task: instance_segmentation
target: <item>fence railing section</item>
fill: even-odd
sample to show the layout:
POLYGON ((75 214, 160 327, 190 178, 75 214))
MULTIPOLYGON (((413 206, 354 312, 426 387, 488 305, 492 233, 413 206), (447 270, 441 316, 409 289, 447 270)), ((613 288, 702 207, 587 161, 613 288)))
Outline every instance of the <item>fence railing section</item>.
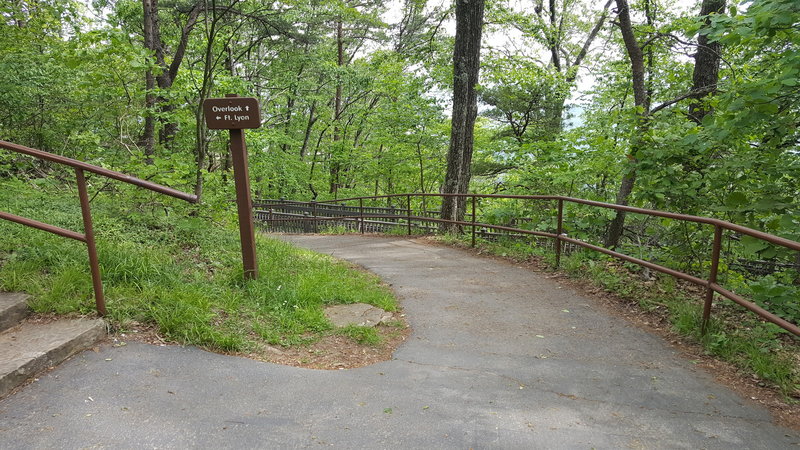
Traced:
POLYGON ((583 248, 598 252, 672 276, 704 288, 702 320, 702 328, 704 333, 710 318, 715 294, 730 300, 768 321, 800 337, 800 327, 761 307, 718 283, 721 250, 724 232, 728 231, 740 236, 750 236, 791 250, 800 251, 800 243, 718 219, 653 210, 560 196, 532 195, 429 194, 401 194, 329 200, 323 203, 279 200, 261 200, 254 202, 256 218, 269 229, 277 231, 302 232, 319 232, 323 226, 341 226, 351 231, 370 232, 404 231, 409 235, 416 233, 435 233, 446 225, 469 229, 471 236, 471 245, 475 246, 476 238, 500 233, 513 236, 530 236, 551 240, 557 266, 567 245, 572 249, 583 248), (711 226, 713 234, 710 251, 708 276, 703 278, 568 236, 564 231, 565 208, 570 204, 583 205, 711 226), (554 202, 556 230, 540 231, 511 226, 477 222, 477 203, 478 199, 509 199, 554 202), (412 208, 412 198, 444 197, 464 197, 468 207, 464 220, 444 220, 432 214, 417 214, 412 208), (397 201, 405 208, 388 208, 365 206, 365 202, 373 202, 378 200, 397 201))
POLYGON ((114 171, 62 156, 4 141, 0 141, 0 148, 74 168, 75 172, 84 229, 83 234, 6 212, 0 211, 0 218, 85 243, 87 248, 96 306, 100 315, 107 315, 98 258, 87 186, 85 172, 89 172, 109 178, 138 186, 149 190, 193 203, 197 202, 197 197, 174 189, 114 171))

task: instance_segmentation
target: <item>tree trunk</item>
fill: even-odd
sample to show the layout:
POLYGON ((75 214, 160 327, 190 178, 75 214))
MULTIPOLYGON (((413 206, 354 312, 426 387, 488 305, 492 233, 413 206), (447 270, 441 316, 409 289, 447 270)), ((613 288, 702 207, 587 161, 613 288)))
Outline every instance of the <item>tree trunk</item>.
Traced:
MULTIPOLYGON (((650 123, 652 92, 646 80, 647 69, 654 70, 652 59, 648 61, 650 67, 645 67, 645 61, 642 49, 636 39, 631 22, 629 6, 627 0, 616 0, 620 28, 631 66, 634 97, 637 108, 637 116, 636 133, 630 144, 630 151, 628 155, 628 166, 622 178, 616 200, 616 204, 627 205, 635 183, 638 150, 645 148, 646 138, 650 123)), ((687 97, 696 99, 689 109, 691 117, 699 123, 711 110, 697 100, 708 94, 714 92, 718 78, 720 56, 718 44, 708 42, 707 36, 701 35, 698 40, 699 48, 695 58, 692 92, 699 91, 695 94, 687 97)), ((606 247, 614 248, 618 245, 623 231, 625 216, 624 211, 618 211, 610 225, 605 240, 606 247)), ((720 13, 724 10, 725 0, 703 0, 701 12, 702 17, 714 12, 720 13)), ((686 96, 682 96, 651 109, 654 112, 675 103, 686 96)), ((647 23, 654 24, 649 1, 645 3, 647 23)))
MULTIPOLYGON (((628 155, 628 166, 622 178, 616 199, 616 204, 627 205, 636 180, 636 167, 638 162, 635 156, 644 144, 644 139, 649 125, 648 120, 651 99, 647 88, 645 63, 643 51, 636 39, 631 22, 629 6, 627 0, 616 0, 620 28, 626 50, 631 64, 632 80, 635 104, 637 108, 637 115, 636 134, 630 144, 630 151, 628 155)), ((610 224, 605 241, 605 246, 609 248, 616 248, 622 235, 625 218, 625 211, 618 211, 610 224)))
MULTIPOLYGON (((453 71, 454 79, 452 123, 450 145, 447 158, 447 170, 443 188, 444 194, 467 194, 471 173, 471 162, 473 150, 474 126, 477 114, 477 103, 476 86, 479 80, 480 53, 484 8, 484 0, 457 0, 455 12, 456 18, 456 31, 453 61, 454 65, 453 71)), ((442 220, 462 220, 465 213, 466 198, 445 197, 442 204, 442 220)), ((459 231, 460 227, 444 223, 444 229, 448 231, 459 231)))
POLYGON ((306 153, 308 146, 312 130, 314 124, 317 120, 316 111, 316 101, 313 101, 310 107, 308 121, 305 129, 303 142, 301 147, 299 156, 301 161, 305 160, 306 153))
MULTIPOLYGON (((712 112, 712 108, 702 101, 703 97, 715 94, 719 75, 720 59, 720 52, 721 48, 719 42, 710 42, 706 34, 700 33, 698 37, 698 49, 694 56, 695 62, 693 74, 693 82, 692 91, 702 92, 694 96, 689 106, 689 117, 698 124, 702 122, 703 118, 712 112)), ((703 0, 701 8, 700 16, 705 18, 705 23, 710 24, 709 15, 713 13, 722 14, 726 4, 726 0, 703 0)))
MULTIPOLYGON (((289 154, 289 138, 292 134, 292 117, 293 115, 299 87, 299 80, 298 83, 293 85, 290 92, 287 94, 285 122, 284 127, 285 141, 281 147, 284 154, 289 154)), ((300 80, 303 74, 306 65, 301 64, 297 74, 297 79, 300 80)), ((307 46, 306 49, 304 53, 307 53, 307 46)), ((302 158, 302 152, 301 154, 301 160, 302 158)))
MULTIPOLYGON (((209 18, 206 14, 206 44, 204 52, 203 67, 203 74, 202 83, 198 92, 198 105, 196 111, 195 145, 196 171, 194 191, 199 200, 202 196, 204 185, 204 169, 208 152, 208 143, 206 126, 203 118, 202 103, 209 96, 213 82, 213 47, 217 32, 217 23, 221 16, 217 16, 216 12, 212 10, 212 18, 209 23, 209 18)), ((172 66, 176 74, 178 66, 173 62, 172 66)))
POLYGON ((206 161, 207 149, 206 129, 203 117, 202 107, 198 106, 195 115, 197 123, 195 130, 196 140, 195 156, 196 160, 194 193, 197 197, 199 202, 202 196, 204 184, 204 178, 203 169, 206 161))
MULTIPOLYGON (((145 163, 149 165, 153 164, 153 159, 155 148, 155 124, 154 111, 156 103, 156 98, 154 93, 155 85, 155 77, 151 68, 146 70, 145 77, 145 105, 144 128, 139 140, 139 145, 143 148, 145 157, 145 163)), ((152 56, 155 52, 155 39, 154 30, 158 25, 158 0, 142 0, 143 10, 143 27, 144 47, 152 56)))
POLYGON ((154 76, 152 70, 147 70, 145 78, 146 88, 145 105, 147 109, 143 133, 140 139, 140 143, 144 148, 147 163, 152 165, 155 143, 155 125, 154 110, 158 110, 160 118, 158 119, 162 126, 159 132, 159 142, 167 147, 171 146, 177 131, 177 123, 169 117, 175 108, 163 96, 156 97, 153 92, 156 85, 163 91, 167 90, 172 87, 185 54, 188 43, 189 35, 196 24, 198 18, 204 7, 204 3, 200 1, 196 2, 188 13, 186 22, 181 30, 178 44, 170 64, 166 65, 165 46, 161 39, 158 9, 158 0, 142 0, 143 10, 143 25, 144 47, 155 59, 155 63, 161 68, 159 76, 154 76))
MULTIPOLYGON (((341 78, 341 72, 337 76, 337 82, 334 103, 334 113, 333 120, 334 124, 333 135, 333 144, 331 154, 330 179, 330 193, 334 195, 334 198, 337 198, 340 183, 339 179, 340 175, 341 164, 339 160, 339 153, 341 149, 339 147, 342 138, 340 134, 340 117, 342 110, 342 99, 343 91, 341 78)), ((344 54, 344 47, 343 24, 342 19, 337 22, 337 66, 340 68, 345 65, 344 54)))
MULTIPOLYGON (((197 22, 198 17, 204 8, 204 2, 198 1, 192 7, 187 16, 187 20, 181 30, 179 41, 171 62, 167 67, 164 51, 165 46, 161 40, 160 29, 157 21, 154 31, 157 61, 162 68, 161 74, 156 79, 158 85, 161 90, 165 91, 171 88, 177 76, 179 68, 184 58, 190 34, 197 22)), ((177 122, 170 117, 175 108, 174 105, 168 103, 167 99, 163 97, 158 98, 160 120, 162 127, 159 133, 159 143, 170 149, 178 128, 177 122)))
MULTIPOLYGON (((424 194, 427 193, 425 185, 424 168, 424 161, 421 146, 421 140, 418 140, 416 144, 416 149, 418 158, 419 168, 419 174, 420 192, 424 194)), ((426 203, 427 196, 422 196, 421 200, 423 214, 427 210, 426 203)), ((423 133, 427 130, 422 129, 423 133)))
MULTIPOLYGON (((616 215, 609 225, 609 227, 606 238, 605 246, 609 248, 615 248, 618 244, 624 229, 624 223, 626 214, 625 211, 617 211, 616 215)), ((629 172, 625 173, 622 178, 620 188, 617 195, 615 204, 628 206, 628 199, 633 189, 635 183, 636 175, 635 167, 631 167, 629 172)))
MULTIPOLYGON (((564 75, 566 84, 571 86, 575 83, 580 68, 592 45, 608 18, 609 9, 614 0, 607 0, 593 27, 586 36, 581 49, 572 61, 562 53, 561 42, 567 37, 558 32, 558 27, 564 22, 563 11, 561 18, 557 18, 559 13, 554 0, 550 0, 549 5, 550 27, 550 37, 548 43, 552 66, 560 73, 564 75)), ((561 95, 555 103, 553 109, 549 112, 551 124, 549 128, 559 134, 563 128, 563 114, 567 97, 561 95)), ((536 13, 541 15, 541 9, 536 13)))
POLYGON ((636 40, 633 29, 630 17, 630 9, 627 0, 616 0, 619 17, 619 25, 627 53, 631 64, 633 88, 635 104, 638 107, 648 107, 643 111, 639 111, 639 116, 647 116, 649 108, 649 100, 647 97, 647 92, 645 80, 645 69, 643 53, 642 49, 636 40))

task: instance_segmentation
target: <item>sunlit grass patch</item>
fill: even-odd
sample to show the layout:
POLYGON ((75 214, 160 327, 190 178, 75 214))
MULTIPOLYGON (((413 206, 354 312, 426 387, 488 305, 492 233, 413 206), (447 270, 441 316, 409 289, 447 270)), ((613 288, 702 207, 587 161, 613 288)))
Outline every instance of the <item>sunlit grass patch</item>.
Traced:
MULTIPOLYGON (((362 302, 393 311, 397 308, 394 296, 377 278, 346 263, 263 236, 257 236, 257 250, 260 275, 257 280, 245 281, 242 275, 238 230, 233 225, 232 212, 193 211, 183 204, 131 205, 103 192, 92 204, 104 288, 111 325, 125 331, 132 323, 154 326, 161 335, 171 341, 225 351, 244 351, 256 348, 263 342, 285 346, 311 343, 332 328, 322 312, 325 305, 362 302)), ((94 302, 85 245, 10 222, 0 221, 0 235, 4 236, 0 251, 0 290, 27 292, 32 295, 31 305, 36 311, 61 314, 94 314, 94 302)), ((12 205, 15 214, 42 219, 52 210, 48 223, 81 231, 79 209, 69 194, 57 189, 39 190, 19 181, 2 181, 0 188, 0 203, 12 205)))

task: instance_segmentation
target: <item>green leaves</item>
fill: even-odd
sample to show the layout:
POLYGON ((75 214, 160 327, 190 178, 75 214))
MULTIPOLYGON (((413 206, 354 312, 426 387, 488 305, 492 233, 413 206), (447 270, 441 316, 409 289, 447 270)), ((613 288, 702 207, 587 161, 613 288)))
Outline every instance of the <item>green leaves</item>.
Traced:
POLYGON ((745 253, 751 257, 757 256, 757 254, 763 250, 767 249, 769 247, 769 243, 760 239, 756 238, 747 235, 743 235, 741 239, 741 243, 745 253))
MULTIPOLYGON (((790 321, 796 322, 800 320, 800 302, 797 301, 800 296, 800 288, 791 285, 791 280, 781 280, 781 276, 769 275, 749 284, 751 290, 755 301, 758 305, 790 321)), ((789 275, 789 279, 793 276, 789 275)))
POLYGON ((724 204, 730 209, 737 210, 741 208, 748 203, 748 198, 744 193, 740 192, 733 192, 725 198, 724 204))

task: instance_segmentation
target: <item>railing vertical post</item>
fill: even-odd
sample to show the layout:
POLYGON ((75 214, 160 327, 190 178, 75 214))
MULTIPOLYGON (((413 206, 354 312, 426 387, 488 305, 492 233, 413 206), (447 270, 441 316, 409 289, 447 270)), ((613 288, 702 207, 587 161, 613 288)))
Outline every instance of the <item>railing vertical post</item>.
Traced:
POLYGON ((472 205, 472 225, 471 247, 475 248, 476 244, 476 197, 473 193, 471 200, 472 205))
POLYGON ((314 233, 318 233, 317 212, 316 206, 316 201, 312 201, 311 204, 313 223, 313 231, 314 233))
POLYGON ((557 226, 555 244, 555 249, 556 267, 559 267, 560 265, 562 246, 561 241, 561 237, 563 230, 563 199, 558 199, 558 207, 557 226))
POLYGON ((76 169, 76 177, 84 227, 85 240, 87 247, 94 292, 97 310, 102 317, 107 314, 100 271, 99 264, 94 235, 90 206, 85 177, 82 169, 76 169))
POLYGON ((722 236, 722 228, 719 224, 715 224, 714 237, 712 250, 710 270, 703 311, 701 330, 701 334, 705 334, 710 317, 711 310, 714 293, 715 292, 712 288, 712 284, 716 284, 717 280, 722 236))
POLYGON ((407 193, 407 232, 410 237, 412 233, 411 218, 411 195, 407 193))
POLYGON ((364 234, 364 217, 363 202, 363 198, 359 198, 359 206, 360 226, 360 230, 361 234, 364 234))

